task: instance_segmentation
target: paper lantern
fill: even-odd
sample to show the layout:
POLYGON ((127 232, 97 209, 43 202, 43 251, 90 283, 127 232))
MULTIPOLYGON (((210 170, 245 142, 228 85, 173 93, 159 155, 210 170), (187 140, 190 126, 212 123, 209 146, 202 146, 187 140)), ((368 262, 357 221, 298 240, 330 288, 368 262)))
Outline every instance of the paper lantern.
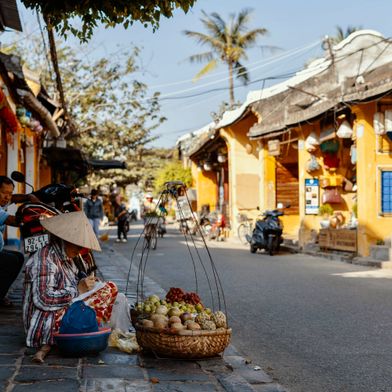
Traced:
POLYGON ((348 122, 349 121, 344 120, 339 127, 337 132, 337 136, 340 138, 347 139, 351 139, 351 138, 353 134, 353 130, 348 122))
POLYGON ((384 115, 385 119, 384 125, 385 127, 385 132, 392 132, 392 110, 386 110, 384 115))
POLYGON ((384 135, 386 132, 384 122, 384 114, 381 112, 376 112, 374 115, 373 120, 373 124, 374 130, 376 135, 384 135))

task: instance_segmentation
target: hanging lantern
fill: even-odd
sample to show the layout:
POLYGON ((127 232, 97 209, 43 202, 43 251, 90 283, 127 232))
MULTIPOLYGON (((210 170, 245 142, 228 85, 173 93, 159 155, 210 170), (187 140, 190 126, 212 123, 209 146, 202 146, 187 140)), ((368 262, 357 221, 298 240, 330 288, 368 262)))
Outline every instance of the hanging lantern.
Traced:
POLYGON ((340 138, 345 139, 351 139, 351 138, 353 134, 353 130, 350 125, 348 121, 344 120, 339 127, 337 132, 337 136, 340 138))
POLYGON ((385 131, 388 132, 392 132, 392 110, 385 110, 384 119, 385 117, 384 127, 385 125, 385 131))
POLYGON ((226 155, 222 153, 218 153, 217 157, 217 161, 220 163, 225 163, 227 159, 226 155))
POLYGON ((374 115, 373 120, 373 124, 374 130, 376 135, 385 135, 386 131, 384 124, 384 114, 381 112, 376 112, 374 115))
POLYGON ((205 162, 203 165, 203 167, 205 171, 211 171, 212 169, 212 164, 209 162, 205 162))

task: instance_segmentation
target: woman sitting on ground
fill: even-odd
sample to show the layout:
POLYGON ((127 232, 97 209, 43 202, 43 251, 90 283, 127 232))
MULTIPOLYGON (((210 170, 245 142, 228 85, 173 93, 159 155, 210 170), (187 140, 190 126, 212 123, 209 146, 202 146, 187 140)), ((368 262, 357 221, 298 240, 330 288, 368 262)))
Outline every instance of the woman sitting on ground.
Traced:
MULTIPOLYGON (((26 265, 23 306, 23 318, 26 335, 26 346, 39 348, 34 357, 35 361, 42 362, 54 342, 53 334, 59 330, 61 320, 67 309, 75 298, 93 289, 97 280, 93 275, 78 279, 78 271, 72 259, 84 248, 100 251, 100 245, 86 216, 82 210, 63 214, 46 219, 41 222, 42 226, 51 234, 50 243, 32 255, 26 265)), ((98 323, 106 323, 110 320, 112 309, 118 293, 116 285, 107 281, 103 287, 84 298, 84 302, 95 310, 98 323)))

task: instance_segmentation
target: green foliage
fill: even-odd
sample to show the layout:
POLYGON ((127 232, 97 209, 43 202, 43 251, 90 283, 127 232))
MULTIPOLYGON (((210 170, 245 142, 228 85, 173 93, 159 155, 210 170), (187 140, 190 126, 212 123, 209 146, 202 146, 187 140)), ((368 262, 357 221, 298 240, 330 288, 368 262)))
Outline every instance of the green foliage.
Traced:
POLYGON ((330 204, 326 203, 327 204, 322 204, 319 208, 319 215, 323 216, 324 215, 329 215, 327 216, 333 215, 334 211, 333 207, 330 204))
MULTIPOLYGON (((167 149, 152 149, 145 146, 157 138, 151 134, 166 119, 160 115, 159 93, 147 94, 147 86, 135 77, 141 70, 139 64, 140 49, 136 47, 127 48, 126 52, 117 50, 114 55, 87 61, 83 49, 77 54, 71 47, 58 43, 58 59, 70 115, 78 126, 78 131, 68 136, 67 142, 69 146, 79 148, 91 159, 114 159, 125 161, 127 165, 127 170, 116 169, 97 171, 87 179, 92 186, 117 184, 119 186, 150 182, 152 183, 156 170, 172 157, 172 151, 167 149)), ((37 37, 32 39, 29 44, 19 43, 11 47, 13 53, 21 55, 27 62, 30 69, 41 74, 41 79, 52 97, 56 92, 56 87, 48 68, 46 59, 42 54, 41 40, 37 37)))
POLYGON ((340 42, 346 38, 351 34, 361 29, 362 28, 361 26, 357 27, 353 26, 349 26, 345 29, 347 30, 345 32, 342 27, 338 26, 336 26, 336 36, 331 38, 334 45, 340 42))
POLYGON ((175 9, 182 9, 185 13, 193 6, 196 0, 82 0, 68 0, 64 1, 44 0, 21 0, 26 7, 36 10, 49 17, 52 25, 61 36, 65 37, 70 33, 77 37, 83 42, 87 42, 91 37, 95 28, 101 23, 107 28, 120 24, 126 29, 136 21, 141 22, 145 27, 152 26, 155 30, 159 25, 161 15, 167 18, 171 18, 175 9), (79 25, 81 21, 81 28, 75 27, 79 25))
POLYGON ((251 9, 244 9, 237 14, 239 15, 232 14, 228 22, 224 21, 218 13, 214 12, 209 15, 204 12, 201 21, 207 31, 207 34, 188 30, 184 31, 185 35, 194 39, 199 43, 208 47, 209 51, 194 55, 189 57, 190 62, 207 62, 207 65, 197 74, 196 79, 200 77, 214 69, 219 61, 228 65, 229 73, 230 105, 234 106, 233 77, 233 72, 245 85, 249 80, 249 76, 246 68, 241 61, 247 59, 246 50, 250 48, 256 44, 258 37, 267 33, 266 28, 257 28, 250 31, 247 26, 250 20, 251 9))
POLYGON ((174 181, 176 180, 181 181, 188 187, 192 186, 192 175, 190 167, 185 169, 180 161, 176 161, 168 163, 158 171, 155 179, 154 188, 157 193, 161 192, 164 188, 164 183, 170 181, 174 181))

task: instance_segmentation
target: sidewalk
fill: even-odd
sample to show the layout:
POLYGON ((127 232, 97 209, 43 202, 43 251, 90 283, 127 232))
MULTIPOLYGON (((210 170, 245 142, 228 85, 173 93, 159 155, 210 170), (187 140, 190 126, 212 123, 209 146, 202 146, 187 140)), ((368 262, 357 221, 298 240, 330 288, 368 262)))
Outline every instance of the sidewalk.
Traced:
MULTIPOLYGON (((0 387, 5 392, 43 391, 70 392, 75 391, 84 392, 117 391, 124 392, 175 392, 210 392, 214 391, 243 392, 253 391, 262 392, 283 392, 288 390, 273 382, 270 376, 250 363, 237 352, 233 346, 228 347, 223 358, 214 358, 201 361, 159 359, 147 354, 130 355, 115 349, 109 348, 98 356, 81 358, 63 358, 55 351, 51 352, 43 365, 34 364, 30 358, 35 351, 25 347, 22 320, 22 275, 18 280, 9 296, 15 305, 12 309, 0 308, 0 387)), ((100 275, 106 280, 113 280, 121 291, 125 291, 127 272, 123 256, 116 252, 110 243, 103 246, 103 252, 95 254, 100 275)), ((147 292, 161 295, 165 292, 153 281, 145 278, 145 287, 147 292)), ((135 288, 136 271, 130 279, 130 287, 135 288)), ((132 303, 137 293, 128 293, 132 303)))

